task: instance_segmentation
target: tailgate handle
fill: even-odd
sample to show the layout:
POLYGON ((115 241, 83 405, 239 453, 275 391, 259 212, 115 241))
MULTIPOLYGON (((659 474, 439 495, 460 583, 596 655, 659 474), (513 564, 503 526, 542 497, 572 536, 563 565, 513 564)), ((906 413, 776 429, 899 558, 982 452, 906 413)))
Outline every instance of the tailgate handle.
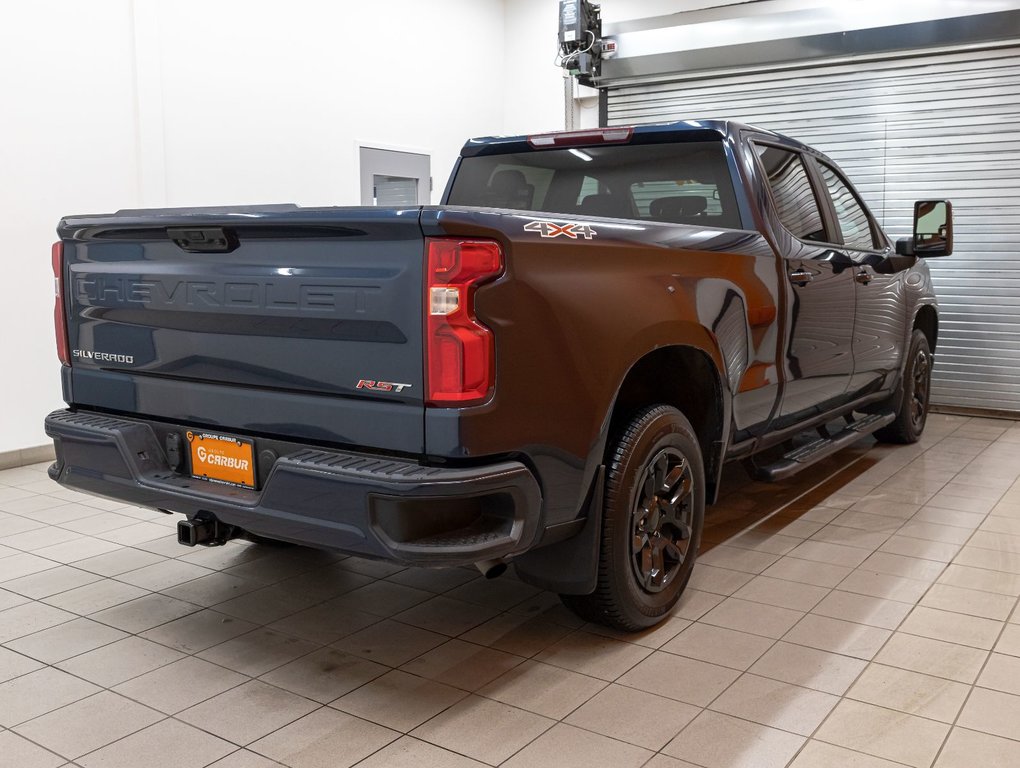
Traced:
POLYGON ((215 227, 180 227, 178 228, 167 228, 167 233, 170 239, 181 249, 193 253, 226 253, 235 250, 239 244, 238 239, 235 234, 223 228, 215 227))

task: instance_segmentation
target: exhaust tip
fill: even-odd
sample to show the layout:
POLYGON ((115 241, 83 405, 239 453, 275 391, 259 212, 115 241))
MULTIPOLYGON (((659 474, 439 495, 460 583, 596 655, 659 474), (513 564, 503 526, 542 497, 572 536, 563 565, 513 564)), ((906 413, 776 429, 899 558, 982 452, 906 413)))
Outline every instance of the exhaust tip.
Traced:
POLYGON ((506 572, 508 566, 506 562, 501 560, 487 560, 474 563, 476 567, 485 579, 494 579, 506 572))

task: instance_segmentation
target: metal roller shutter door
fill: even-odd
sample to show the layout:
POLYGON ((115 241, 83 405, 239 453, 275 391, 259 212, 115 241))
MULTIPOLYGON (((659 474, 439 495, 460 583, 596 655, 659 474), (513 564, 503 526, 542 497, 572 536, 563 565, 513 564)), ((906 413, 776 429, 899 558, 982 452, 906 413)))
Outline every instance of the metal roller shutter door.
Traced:
POLYGON ((702 73, 655 84, 615 86, 606 92, 609 125, 697 118, 732 118, 797 137, 831 156, 843 167, 892 238, 909 235, 913 200, 945 197, 954 201, 955 255, 929 261, 940 302, 940 331, 932 401, 941 405, 1020 412, 1020 43, 1003 48, 963 51, 756 72, 702 73))

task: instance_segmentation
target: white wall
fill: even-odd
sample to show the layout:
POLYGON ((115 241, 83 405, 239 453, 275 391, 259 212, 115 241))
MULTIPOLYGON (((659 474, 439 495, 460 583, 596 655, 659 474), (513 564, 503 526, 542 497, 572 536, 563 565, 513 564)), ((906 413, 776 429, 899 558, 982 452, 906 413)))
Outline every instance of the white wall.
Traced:
POLYGON ((366 4, 312 0, 103 0, 35 0, 6 6, 0 28, 0 255, 8 288, 0 305, 0 453, 45 444, 42 417, 61 403, 52 327, 52 283, 48 253, 60 215, 108 212, 127 207, 292 202, 308 205, 358 204, 356 142, 404 147, 430 153, 437 201, 463 141, 470 136, 562 128, 562 80, 552 61, 556 44, 556 0, 396 0, 366 4))
POLYGON ((4 286, 0 317, 0 453, 45 444, 42 423, 44 415, 61 404, 53 328, 53 283, 49 255, 59 217, 66 213, 102 212, 138 202, 132 39, 129 0, 109 0, 103 3, 36 1, 5 6, 0 31, 0 255, 4 286))

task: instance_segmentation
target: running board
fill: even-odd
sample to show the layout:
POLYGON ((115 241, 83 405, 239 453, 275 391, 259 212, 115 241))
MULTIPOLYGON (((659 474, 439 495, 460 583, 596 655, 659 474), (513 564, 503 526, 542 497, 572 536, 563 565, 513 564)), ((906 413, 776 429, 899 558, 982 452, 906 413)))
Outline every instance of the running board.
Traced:
POLYGON ((872 433, 892 422, 895 418, 895 414, 891 412, 867 415, 850 423, 841 431, 833 435, 821 438, 788 452, 776 461, 767 465, 755 465, 752 458, 746 462, 749 472, 755 480, 770 481, 778 481, 789 477, 855 442, 864 436, 872 433))

